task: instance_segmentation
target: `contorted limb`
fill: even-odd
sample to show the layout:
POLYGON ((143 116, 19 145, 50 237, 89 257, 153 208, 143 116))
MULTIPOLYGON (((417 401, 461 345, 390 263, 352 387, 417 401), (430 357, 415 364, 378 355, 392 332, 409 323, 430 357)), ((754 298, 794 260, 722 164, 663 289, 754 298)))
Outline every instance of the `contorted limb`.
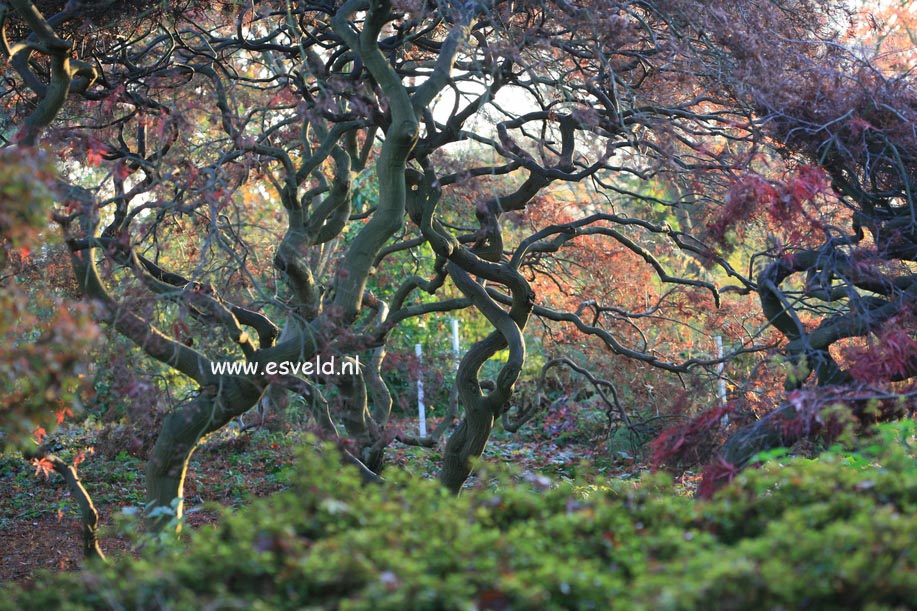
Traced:
POLYGON ((440 478, 443 484, 453 492, 458 493, 473 468, 473 461, 482 454, 490 435, 495 419, 501 415, 505 404, 509 400, 525 359, 525 345, 522 332, 532 311, 534 294, 529 285, 516 271, 506 266, 473 262, 473 255, 460 253, 455 258, 470 267, 499 279, 510 288, 513 302, 508 314, 489 296, 483 286, 474 280, 467 271, 451 260, 447 267, 448 273, 455 283, 494 327, 494 331, 471 347, 459 365, 456 382, 465 414, 464 418, 450 438, 445 449, 443 467, 440 478), (479 377, 482 365, 499 351, 509 348, 509 356, 497 375, 494 388, 485 395, 479 377))
POLYGON ((587 369, 579 365, 568 357, 557 357, 546 362, 541 370, 535 397, 528 409, 523 409, 512 419, 508 411, 502 414, 503 427, 510 431, 515 431, 536 415, 543 398, 543 391, 547 374, 554 367, 565 366, 586 378, 606 405, 609 413, 614 410, 625 425, 631 428, 631 418, 619 400, 617 390, 611 381, 596 377, 587 369))
POLYGON ((94 559, 105 561, 106 557, 99 546, 97 535, 98 530, 99 514, 88 492, 80 480, 75 463, 68 463, 56 455, 41 448, 36 451, 26 452, 25 457, 40 468, 49 466, 64 478, 70 492, 77 501, 81 513, 83 548, 84 556, 89 559, 94 559))

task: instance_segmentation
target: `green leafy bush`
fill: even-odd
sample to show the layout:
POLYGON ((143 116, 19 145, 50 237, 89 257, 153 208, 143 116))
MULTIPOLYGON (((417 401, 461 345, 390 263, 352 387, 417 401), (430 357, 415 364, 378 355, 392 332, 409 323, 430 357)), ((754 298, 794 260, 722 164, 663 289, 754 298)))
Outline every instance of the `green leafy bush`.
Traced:
POLYGON ((225 516, 218 526, 197 530, 183 546, 150 546, 138 560, 127 559, 75 573, 43 575, 27 589, 8 588, 0 593, 0 609, 44 608, 455 609, 582 609, 907 608, 917 597, 917 480, 912 423, 881 429, 883 438, 858 452, 831 451, 817 460, 787 459, 782 465, 772 460, 747 471, 708 502, 675 495, 668 476, 656 475, 637 483, 612 482, 607 488, 545 485, 543 478, 489 472, 478 479, 489 483, 452 498, 438 484, 395 473, 381 486, 362 487, 355 473, 342 472, 334 452, 304 453, 292 489, 225 516))

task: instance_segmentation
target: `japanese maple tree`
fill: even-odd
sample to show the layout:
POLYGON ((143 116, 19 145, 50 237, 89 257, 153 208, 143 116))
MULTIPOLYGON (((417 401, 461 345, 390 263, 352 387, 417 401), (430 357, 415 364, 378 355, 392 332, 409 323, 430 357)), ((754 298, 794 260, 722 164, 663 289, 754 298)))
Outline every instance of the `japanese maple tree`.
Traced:
POLYGON ((663 316, 684 320, 723 303, 720 288, 760 295, 764 317, 787 337, 790 357, 805 357, 823 382, 842 379, 827 353, 835 338, 865 333, 863 320, 875 326, 902 313, 910 288, 905 274, 852 273, 855 236, 821 224, 823 243, 780 256, 753 281, 715 248, 736 222, 766 209, 774 221, 813 221, 803 210, 826 197, 856 209, 857 227, 871 228, 883 258, 910 260, 909 106, 906 79, 888 79, 842 47, 837 21, 843 5, 811 1, 741 3, 558 1, 443 2, 366 0, 167 4, 114 0, 91 4, 12 0, 2 17, 9 68, 2 100, 13 129, 9 149, 51 151, 59 160, 58 175, 47 183, 59 196, 54 215, 67 240, 78 285, 107 325, 195 384, 166 418, 146 471, 150 502, 159 507, 180 499, 189 457, 201 438, 250 409, 275 387, 299 394, 330 436, 343 424, 351 441, 344 451, 371 478, 381 465, 392 398, 379 372, 391 330, 408 319, 470 308, 488 321, 490 332, 467 349, 454 380, 465 415, 446 445, 441 480, 458 492, 486 445, 496 419, 504 415, 526 361, 526 330, 533 317, 569 325, 620 356, 677 375, 718 365, 711 346, 688 354, 673 342, 647 342, 645 331, 663 316), (268 364, 316 357, 362 358, 363 370, 334 378, 263 374, 268 364), (582 298, 547 301, 536 290, 577 248, 576 260, 597 270, 575 280, 582 298), (811 331, 793 314, 804 302, 843 291, 844 320, 811 331), (622 260, 651 288, 658 317, 646 316, 647 302, 614 296, 615 276, 602 274, 622 260), (564 184, 587 185, 560 215, 539 214, 564 184), (373 275, 404 255, 418 263, 371 292, 373 275), (780 285, 798 272, 813 276, 812 291, 791 302, 780 285), (771 175, 761 165, 763 153, 790 158, 784 172, 771 175), (220 360, 254 364, 258 372, 217 370, 220 360), (600 244, 613 256, 593 256, 600 244))

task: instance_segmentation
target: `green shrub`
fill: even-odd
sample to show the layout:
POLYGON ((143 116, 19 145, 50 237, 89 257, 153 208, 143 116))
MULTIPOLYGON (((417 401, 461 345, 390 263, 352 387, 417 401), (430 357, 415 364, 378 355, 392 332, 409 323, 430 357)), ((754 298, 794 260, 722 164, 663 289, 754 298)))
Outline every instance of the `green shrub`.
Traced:
POLYGON ((917 597, 917 473, 912 445, 913 427, 901 425, 884 430, 882 442, 856 453, 833 451, 816 460, 790 459, 745 472, 712 500, 702 502, 676 495, 667 476, 654 476, 637 483, 612 482, 605 490, 564 484, 546 489, 541 480, 490 473, 478 479, 491 483, 451 498, 436 482, 414 480, 396 471, 382 486, 362 487, 355 473, 340 468, 334 451, 304 453, 290 490, 225 515, 217 527, 198 529, 183 546, 150 546, 139 560, 124 559, 77 573, 44 574, 28 589, 9 587, 0 593, 0 609, 38 608, 91 609, 126 608, 152 609, 229 608, 274 609, 584 609, 907 608, 917 597))

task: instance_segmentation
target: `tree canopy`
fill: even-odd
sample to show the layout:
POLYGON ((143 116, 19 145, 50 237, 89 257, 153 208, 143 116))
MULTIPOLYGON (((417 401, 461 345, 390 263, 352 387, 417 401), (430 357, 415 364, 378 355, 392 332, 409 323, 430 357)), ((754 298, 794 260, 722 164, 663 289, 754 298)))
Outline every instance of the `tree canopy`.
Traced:
MULTIPOLYGON (((498 419, 508 417, 530 350, 533 321, 567 331, 618 358, 679 376, 718 375, 717 366, 746 353, 775 347, 792 366, 787 389, 845 385, 855 398, 908 399, 917 361, 913 332, 917 223, 913 195, 916 109, 912 73, 852 42, 858 17, 846 3, 830 0, 660 1, 274 1, 249 3, 47 2, 12 0, 0 10, 8 65, 1 95, 7 159, 48 158, 28 185, 3 194, 9 203, 0 218, 7 258, 20 251, 13 229, 50 211, 63 234, 78 287, 97 319, 194 385, 165 418, 147 470, 150 502, 163 507, 180 498, 189 457, 200 440, 280 390, 299 396, 329 437, 346 432, 343 454, 373 480, 382 465, 393 398, 381 373, 393 332, 434 313, 473 311, 488 324, 460 360, 454 384, 464 416, 446 444, 440 480, 454 492, 462 487, 498 419), (713 354, 710 331, 699 350, 672 342, 665 334, 692 336, 696 319, 737 305, 745 294, 760 299, 757 323, 741 327, 725 356, 713 354), (317 357, 363 363, 361 368, 318 378, 279 372, 268 364, 309 361, 317 357), (643 299, 615 295, 615 288, 639 277, 643 299), (225 362, 250 363, 254 369, 221 370, 225 362)), ((787 441, 786 428, 763 421, 753 433, 777 443, 787 441)), ((683 445, 685 427, 660 441, 662 463, 683 445)), ((761 446, 744 434, 740 450, 725 453, 733 465, 761 446)), ((592 363, 546 357, 545 368, 564 363, 586 373, 597 364, 592 363)), ((796 393, 783 410, 823 402, 796 393)), ((628 382, 590 378, 599 389, 628 382)), ((900 401, 882 416, 901 415, 900 401)))

